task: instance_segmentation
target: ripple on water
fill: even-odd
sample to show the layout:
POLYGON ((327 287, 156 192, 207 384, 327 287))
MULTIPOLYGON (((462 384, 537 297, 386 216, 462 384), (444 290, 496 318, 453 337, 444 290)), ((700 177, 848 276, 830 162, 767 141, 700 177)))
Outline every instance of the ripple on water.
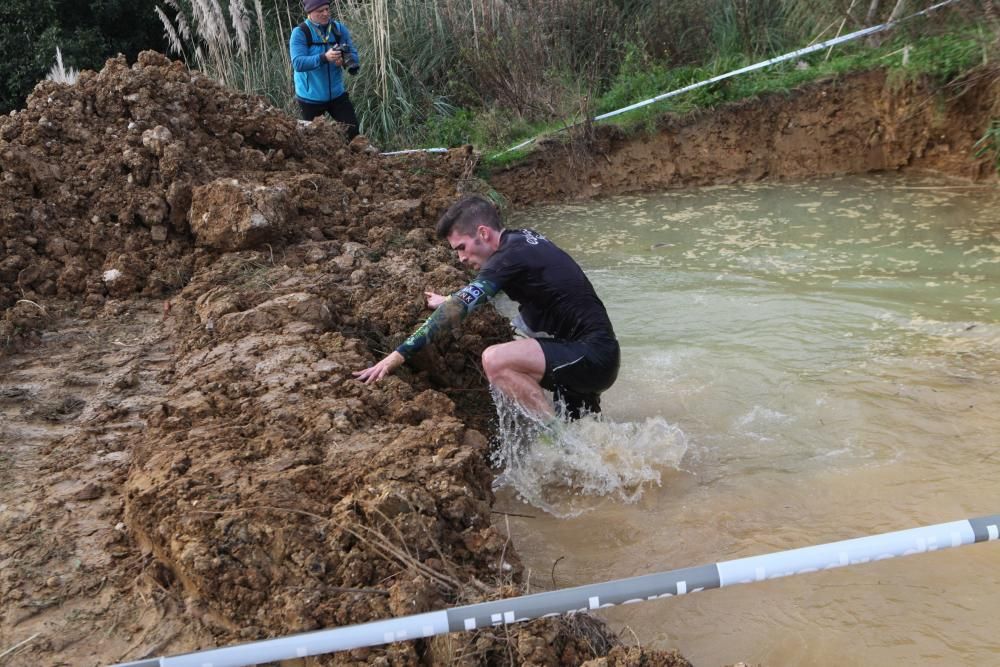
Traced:
MULTIPOLYGON (((529 211, 514 224, 536 227, 580 260, 610 312, 623 347, 619 381, 603 396, 606 422, 581 422, 564 448, 527 447, 521 457, 501 457, 506 483, 530 503, 570 519, 536 516, 513 535, 527 568, 548 573, 565 554, 561 567, 587 573, 575 583, 655 572, 652 560, 683 566, 996 512, 1000 456, 1000 231, 996 223, 1000 189, 951 188, 941 177, 918 179, 880 175, 788 184, 716 187, 529 211), (683 459, 683 475, 671 474, 683 459), (651 437, 636 444, 643 428, 651 437)), ((728 664, 741 660, 771 664, 999 664, 994 622, 1000 608, 994 589, 996 552, 978 547, 773 582, 607 612, 630 627, 643 645, 677 648, 699 664, 728 664)))

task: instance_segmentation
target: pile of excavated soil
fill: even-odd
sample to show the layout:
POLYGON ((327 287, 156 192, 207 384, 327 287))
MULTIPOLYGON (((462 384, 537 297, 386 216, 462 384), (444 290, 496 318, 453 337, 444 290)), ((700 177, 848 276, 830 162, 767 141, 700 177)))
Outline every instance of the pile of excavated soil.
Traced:
MULTIPOLYGON (((0 648, 17 647, 5 657, 9 665, 109 663, 430 610, 519 592, 521 566, 509 538, 494 526, 487 434, 493 406, 477 360, 484 346, 510 337, 510 327, 490 309, 474 314, 455 336, 430 346, 405 368, 373 387, 351 376, 391 350, 426 316, 423 291, 453 291, 468 278, 431 229, 475 164, 470 151, 388 159, 324 121, 303 125, 253 98, 237 95, 157 54, 143 53, 134 67, 112 59, 100 73, 84 72, 75 86, 40 83, 23 110, 0 120, 0 342, 0 648)), ((687 664, 677 655, 611 649, 617 642, 597 620, 553 619, 431 641, 422 640, 316 659, 308 664, 581 664, 687 664)))
POLYGON ((597 126, 590 140, 573 142, 545 141, 526 159, 493 174, 489 182, 519 205, 612 195, 763 180, 799 180, 812 177, 900 170, 934 170, 974 180, 997 176, 991 155, 976 156, 978 143, 1000 112, 1000 79, 995 75, 975 75, 942 91, 925 81, 898 82, 889 79, 885 71, 877 70, 818 81, 795 90, 731 104, 710 113, 661 117, 655 132, 636 138, 613 126, 597 126))
MULTIPOLYGON (((416 221, 430 201, 438 205, 454 192, 454 181, 433 175, 442 169, 439 159, 421 173, 419 162, 385 164, 363 141, 347 146, 335 124, 320 122, 301 127, 296 120, 254 98, 233 93, 179 63, 147 51, 132 68, 122 59, 110 60, 100 73, 84 72, 74 87, 43 81, 29 98, 26 109, 0 119, 0 234, 5 252, 0 264, 0 310, 6 311, 0 335, 5 340, 30 330, 41 315, 40 302, 61 297, 99 308, 107 299, 137 295, 159 297, 185 286, 197 268, 208 264, 221 252, 303 239, 366 241, 374 221, 416 221)), ((445 160, 448 174, 468 166, 470 156, 458 154, 445 160)))

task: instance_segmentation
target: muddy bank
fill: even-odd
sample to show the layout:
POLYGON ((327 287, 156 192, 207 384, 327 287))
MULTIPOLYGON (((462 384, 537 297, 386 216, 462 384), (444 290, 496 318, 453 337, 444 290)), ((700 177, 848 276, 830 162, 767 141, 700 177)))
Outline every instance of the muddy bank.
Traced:
POLYGON ((132 68, 121 59, 110 60, 100 73, 84 72, 74 87, 42 81, 28 100, 26 109, 0 119, 0 236, 5 252, 0 264, 0 338, 6 345, 31 330, 46 309, 27 303, 65 299, 82 308, 85 315, 96 315, 109 298, 162 297, 186 285, 196 270, 209 265, 223 252, 311 240, 366 241, 374 217, 392 221, 420 218, 428 204, 454 195, 456 177, 464 172, 471 157, 457 152, 432 164, 401 160, 388 165, 361 139, 347 146, 335 125, 323 122, 305 125, 254 98, 238 95, 158 54, 146 52, 132 68))
POLYGON ((980 76, 942 90, 919 82, 895 83, 882 71, 871 71, 820 81, 789 92, 728 105, 715 111, 680 117, 665 115, 649 136, 631 137, 615 127, 598 125, 592 142, 578 146, 551 140, 543 142, 526 160, 490 175, 490 183, 517 205, 559 201, 658 190, 765 180, 796 180, 819 176, 913 169, 935 170, 972 180, 995 178, 995 168, 987 157, 974 158, 974 146, 1000 111, 1000 84, 995 76, 980 76))
MULTIPOLYGON (((488 434, 493 410, 477 359, 484 346, 510 337, 510 327, 491 310, 476 314, 455 336, 425 349, 412 364, 373 388, 350 376, 394 348, 426 314, 423 290, 451 291, 467 279, 446 247, 432 237, 433 221, 468 183, 476 158, 468 151, 384 159, 361 138, 347 145, 336 127, 323 121, 305 126, 252 98, 236 95, 156 54, 145 53, 132 68, 117 59, 72 87, 41 83, 22 112, 0 119, 0 341, 0 600, 0 648, 14 647, 5 664, 104 664, 406 614, 521 593, 521 566, 513 544, 493 523, 488 434)), ((581 664, 687 664, 677 655, 611 649, 619 643, 596 619, 552 620, 317 658, 307 664, 581 664)))

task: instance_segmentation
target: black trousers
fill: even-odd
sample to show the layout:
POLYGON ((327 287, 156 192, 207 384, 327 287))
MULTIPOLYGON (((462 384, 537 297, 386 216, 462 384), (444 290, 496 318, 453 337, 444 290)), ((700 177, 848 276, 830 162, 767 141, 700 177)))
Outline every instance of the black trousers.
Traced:
POLYGON ((358 121, 352 104, 346 91, 340 96, 326 103, 318 103, 306 102, 301 99, 297 100, 300 107, 303 120, 310 121, 324 113, 329 113, 333 120, 347 125, 347 139, 351 140, 358 135, 358 121))

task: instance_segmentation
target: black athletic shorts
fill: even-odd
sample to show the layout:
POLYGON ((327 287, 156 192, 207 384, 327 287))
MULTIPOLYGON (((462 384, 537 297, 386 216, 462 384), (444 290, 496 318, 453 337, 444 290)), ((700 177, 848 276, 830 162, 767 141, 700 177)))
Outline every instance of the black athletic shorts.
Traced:
POLYGON ((553 392, 557 410, 565 410, 566 415, 573 419, 579 418, 583 412, 600 413, 600 393, 610 387, 616 380, 620 362, 620 350, 618 342, 612 338, 600 337, 577 341, 571 341, 549 338, 537 338, 546 360, 546 369, 540 384, 544 388, 553 392))

